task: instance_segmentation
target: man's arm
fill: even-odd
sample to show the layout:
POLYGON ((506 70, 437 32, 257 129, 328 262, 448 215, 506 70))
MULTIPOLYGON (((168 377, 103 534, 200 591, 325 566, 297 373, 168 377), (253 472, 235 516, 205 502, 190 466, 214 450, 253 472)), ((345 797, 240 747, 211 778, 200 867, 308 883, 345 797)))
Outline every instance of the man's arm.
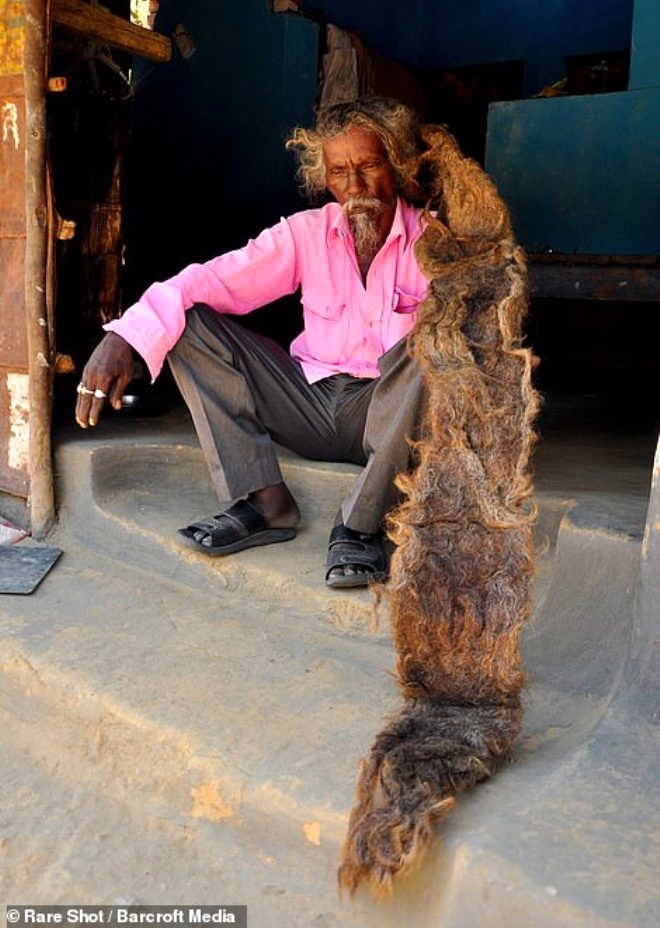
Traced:
POLYGON ((122 396, 127 385, 133 379, 134 353, 129 343, 116 333, 108 332, 90 357, 84 368, 79 388, 75 414, 77 423, 83 428, 97 425, 106 397, 115 410, 121 409, 122 396))
POLYGON ((122 393, 132 377, 134 351, 145 361, 153 381, 158 376, 167 355, 184 330, 186 311, 196 303, 204 303, 219 312, 245 314, 295 290, 297 286, 295 244, 286 219, 266 230, 244 247, 217 257, 204 264, 192 264, 169 280, 152 284, 137 302, 118 319, 105 326, 107 334, 93 353, 83 371, 76 408, 76 419, 82 428, 97 424, 106 396, 115 409, 120 409, 122 393))

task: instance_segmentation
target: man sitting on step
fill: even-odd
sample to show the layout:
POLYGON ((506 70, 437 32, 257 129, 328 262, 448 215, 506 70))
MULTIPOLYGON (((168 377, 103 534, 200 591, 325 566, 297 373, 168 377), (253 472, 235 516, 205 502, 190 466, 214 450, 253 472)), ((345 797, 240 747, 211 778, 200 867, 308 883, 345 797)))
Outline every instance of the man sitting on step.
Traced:
POLYGON ((287 145, 298 153, 301 180, 311 198, 330 192, 334 202, 292 215, 262 232, 244 247, 189 267, 165 282, 154 283, 122 317, 105 326, 107 333, 86 364, 78 391, 76 419, 83 428, 97 424, 106 397, 116 410, 133 371, 134 350, 142 357, 155 379, 166 357, 192 417, 219 500, 232 504, 219 514, 179 530, 186 543, 209 555, 221 555, 295 538, 301 512, 281 475, 273 440, 309 459, 359 463, 363 468, 340 507, 329 541, 325 580, 329 587, 355 587, 386 578, 388 567, 382 534, 383 519, 397 500, 396 475, 410 467, 410 442, 420 421, 425 392, 421 373, 409 356, 406 343, 428 286, 413 253, 424 226, 423 211, 409 203, 415 191, 416 121, 412 111, 395 100, 373 97, 327 107, 319 112, 314 129, 296 129, 287 145), (278 343, 249 331, 235 319, 300 289, 305 326, 286 352, 278 343))

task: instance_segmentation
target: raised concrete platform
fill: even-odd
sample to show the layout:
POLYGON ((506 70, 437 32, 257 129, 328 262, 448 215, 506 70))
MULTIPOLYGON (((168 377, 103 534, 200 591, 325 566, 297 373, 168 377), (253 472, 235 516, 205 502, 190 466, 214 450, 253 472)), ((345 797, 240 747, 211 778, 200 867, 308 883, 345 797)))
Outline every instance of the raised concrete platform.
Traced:
POLYGON ((325 546, 332 516, 355 469, 312 464, 284 455, 285 474, 303 508, 304 524, 297 540, 212 561, 177 544, 176 527, 217 508, 187 416, 178 410, 157 419, 110 421, 92 432, 59 429, 57 461, 61 521, 48 542, 64 549, 60 563, 30 597, 0 597, 0 896, 11 903, 247 904, 250 928, 437 926, 627 926, 655 928, 659 909, 660 807, 655 701, 640 698, 656 681, 657 635, 651 629, 658 592, 648 553, 657 550, 657 510, 642 547, 651 481, 654 438, 650 433, 614 436, 595 421, 564 428, 559 418, 547 418, 536 459, 539 551, 534 616, 523 639, 529 682, 525 725, 512 763, 493 780, 461 799, 421 868, 399 884, 394 897, 379 904, 360 894, 353 903, 337 898, 335 872, 360 758, 397 702, 386 608, 378 618, 370 592, 329 592, 323 585, 325 546))

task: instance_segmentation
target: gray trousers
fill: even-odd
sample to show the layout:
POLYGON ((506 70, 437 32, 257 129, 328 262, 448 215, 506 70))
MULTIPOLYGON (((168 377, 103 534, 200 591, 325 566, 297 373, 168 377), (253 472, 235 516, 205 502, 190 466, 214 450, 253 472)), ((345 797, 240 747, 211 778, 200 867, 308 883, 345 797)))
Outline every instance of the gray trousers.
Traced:
POLYGON ((309 385, 300 366, 277 342, 249 331, 234 319, 199 304, 188 311, 185 331, 168 356, 173 375, 189 409, 213 483, 220 501, 230 501, 283 480, 272 440, 309 459, 350 462, 365 466, 341 505, 344 524, 358 531, 376 532, 399 497, 393 478, 411 466, 409 437, 416 437, 425 395, 421 371, 408 354, 406 340, 402 340, 379 359, 380 378, 363 380, 342 373, 309 385))

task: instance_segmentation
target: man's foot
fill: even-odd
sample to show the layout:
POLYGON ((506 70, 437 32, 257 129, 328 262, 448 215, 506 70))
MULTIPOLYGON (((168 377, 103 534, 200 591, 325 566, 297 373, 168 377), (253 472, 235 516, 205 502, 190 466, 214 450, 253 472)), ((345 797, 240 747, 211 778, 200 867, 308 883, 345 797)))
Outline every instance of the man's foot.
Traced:
POLYGON ((267 486, 248 495, 248 499, 262 514, 269 528, 297 528, 300 521, 300 512, 293 496, 285 482, 267 486))
POLYGON ((178 531, 188 545, 210 555, 226 555, 252 547, 287 541, 296 537, 300 516, 295 500, 284 483, 280 483, 249 494, 248 499, 239 501, 220 514, 189 525, 178 531))
POLYGON ((358 532, 340 522, 333 527, 329 540, 326 568, 326 586, 333 588, 349 588, 364 587, 371 583, 385 581, 388 575, 388 559, 384 548, 382 532, 374 534, 358 532))

